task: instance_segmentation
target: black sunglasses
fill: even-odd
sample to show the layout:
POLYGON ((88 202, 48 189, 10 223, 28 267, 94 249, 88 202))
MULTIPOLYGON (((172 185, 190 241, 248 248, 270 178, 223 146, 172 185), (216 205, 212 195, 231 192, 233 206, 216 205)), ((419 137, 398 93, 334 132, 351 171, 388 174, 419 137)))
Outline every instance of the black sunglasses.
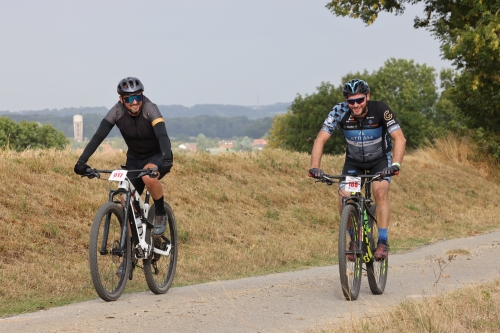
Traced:
POLYGON ((132 104, 135 99, 138 103, 142 102, 143 98, 143 95, 132 95, 124 97, 123 98, 124 102, 128 104, 132 104))
POLYGON ((349 99, 345 100, 351 105, 354 105, 355 103, 360 104, 364 102, 366 97, 367 96, 362 97, 353 99, 349 99))

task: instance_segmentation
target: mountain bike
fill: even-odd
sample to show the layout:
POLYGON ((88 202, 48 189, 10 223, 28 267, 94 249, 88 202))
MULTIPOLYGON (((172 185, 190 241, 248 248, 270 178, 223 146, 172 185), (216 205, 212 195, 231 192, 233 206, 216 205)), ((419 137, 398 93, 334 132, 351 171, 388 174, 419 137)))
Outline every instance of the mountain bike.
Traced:
POLYGON ((167 229, 162 236, 153 236, 154 204, 149 208, 150 193, 146 191, 144 201, 135 189, 127 174, 134 172, 139 174, 135 178, 146 176, 153 178, 158 176, 157 168, 133 170, 128 170, 122 165, 120 170, 105 170, 87 169, 86 177, 100 179, 102 174, 110 174, 107 180, 118 184, 116 189, 110 187, 108 201, 101 206, 96 213, 91 228, 89 247, 89 262, 92 281, 97 294, 105 301, 116 301, 124 291, 128 279, 132 280, 135 267, 143 268, 146 281, 149 288, 154 294, 162 294, 167 292, 173 281, 175 273, 178 253, 178 239, 176 221, 173 211, 169 204, 165 201, 164 207, 167 214, 167 229), (142 260, 142 267, 139 266, 139 260, 142 260))
POLYGON ((317 181, 331 185, 339 182, 339 194, 342 189, 351 195, 342 197, 342 206, 338 239, 338 256, 340 277, 343 294, 347 300, 356 300, 360 291, 363 263, 365 264, 369 284, 371 292, 377 295, 383 293, 386 285, 388 269, 388 257, 382 260, 376 260, 373 255, 376 249, 378 237, 378 231, 376 217, 376 205, 371 198, 371 182, 385 179, 381 174, 370 175, 325 175, 317 181), (365 190, 365 196, 361 195, 363 186, 365 190))

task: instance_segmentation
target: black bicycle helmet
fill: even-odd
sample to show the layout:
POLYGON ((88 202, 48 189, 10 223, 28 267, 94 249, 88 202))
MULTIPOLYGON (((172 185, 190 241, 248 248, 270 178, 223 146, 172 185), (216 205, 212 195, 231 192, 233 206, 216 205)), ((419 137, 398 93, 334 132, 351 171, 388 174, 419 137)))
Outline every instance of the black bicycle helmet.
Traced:
POLYGON ((352 95, 361 94, 366 94, 370 93, 370 89, 368 85, 365 81, 357 79, 355 79, 348 81, 344 86, 342 92, 345 98, 346 98, 352 95))
POLYGON ((134 77, 129 77, 122 79, 118 84, 117 91, 119 95, 126 95, 138 93, 142 92, 144 90, 144 86, 143 85, 139 79, 134 77))

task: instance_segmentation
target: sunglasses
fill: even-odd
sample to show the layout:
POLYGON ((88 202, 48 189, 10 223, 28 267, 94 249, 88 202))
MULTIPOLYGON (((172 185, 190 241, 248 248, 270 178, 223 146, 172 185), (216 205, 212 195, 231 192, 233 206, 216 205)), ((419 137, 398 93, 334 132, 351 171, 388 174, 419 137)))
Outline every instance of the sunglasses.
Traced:
POLYGON ((354 99, 349 99, 345 100, 351 105, 354 105, 355 103, 360 104, 364 102, 366 97, 365 95, 364 97, 362 97, 354 99))
POLYGON ((134 103, 133 102, 134 100, 138 102, 138 103, 142 102, 143 98, 143 95, 132 95, 124 97, 123 98, 124 102, 128 104, 134 103))

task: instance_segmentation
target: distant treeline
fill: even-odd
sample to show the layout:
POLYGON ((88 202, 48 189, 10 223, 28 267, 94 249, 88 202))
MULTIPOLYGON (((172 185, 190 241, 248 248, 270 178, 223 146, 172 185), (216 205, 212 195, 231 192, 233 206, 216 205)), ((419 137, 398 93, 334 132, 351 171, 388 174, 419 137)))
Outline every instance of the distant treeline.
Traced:
MULTIPOLYGON (((157 105, 164 118, 174 118, 195 117, 203 115, 207 115, 225 117, 236 117, 243 116, 249 119, 256 119, 272 117, 278 114, 286 112, 291 103, 277 103, 272 105, 254 106, 225 105, 219 104, 205 104, 195 105, 191 107, 187 107, 180 105, 157 105)), ((108 112, 108 108, 104 107, 79 107, 81 108, 48 109, 35 111, 31 110, 15 112, 4 111, 0 111, 0 115, 5 115, 14 119, 14 116, 19 115, 25 116, 44 115, 42 116, 53 115, 59 117, 66 117, 79 114, 82 115, 94 114, 103 116, 108 112)))
MULTIPOLYGON (((167 118, 166 123, 168 134, 174 139, 177 137, 196 137, 200 134, 204 134, 206 137, 213 138, 227 139, 235 137, 247 136, 253 138, 262 138, 270 128, 272 121, 271 117, 259 119, 251 120, 244 116, 232 117, 202 115, 191 118, 167 118)), ((7 114, 8 117, 17 122, 24 120, 30 122, 37 122, 43 124, 49 123, 55 128, 63 132, 68 138, 74 136, 73 127, 73 116, 60 117, 52 115, 41 115, 39 114, 33 115, 7 114)), ((103 118, 103 115, 89 114, 83 114, 83 136, 90 139, 97 129, 103 118)), ((108 137, 121 136, 119 131, 115 126, 108 137)))
POLYGON ((214 138, 227 139, 235 137, 242 137, 247 136, 251 138, 262 138, 271 127, 273 118, 269 117, 261 119, 251 120, 244 116, 227 118, 226 117, 201 115, 193 118, 174 118, 166 120, 167 131, 171 137, 177 137, 182 136, 195 137, 202 134, 209 138, 214 138))
MULTIPOLYGON (((273 115, 285 113, 290 103, 276 103, 278 104, 257 107, 211 104, 196 105, 192 107, 186 107, 179 105, 158 106, 166 121, 168 133, 172 138, 181 137, 197 137, 200 133, 209 138, 215 138, 226 139, 245 136, 252 138, 262 138, 271 127, 273 115)), ((59 110, 25 111, 15 112, 1 111, 0 116, 4 115, 17 122, 24 120, 30 122, 37 122, 41 124, 49 123, 55 128, 61 131, 69 138, 74 137, 73 126, 73 115, 79 114, 83 116, 83 136, 89 139, 95 132, 108 109, 104 107, 86 107, 84 108, 67 108, 59 110)), ((119 130, 115 127, 108 137, 115 137, 120 135, 119 130)))

